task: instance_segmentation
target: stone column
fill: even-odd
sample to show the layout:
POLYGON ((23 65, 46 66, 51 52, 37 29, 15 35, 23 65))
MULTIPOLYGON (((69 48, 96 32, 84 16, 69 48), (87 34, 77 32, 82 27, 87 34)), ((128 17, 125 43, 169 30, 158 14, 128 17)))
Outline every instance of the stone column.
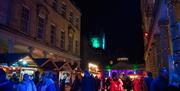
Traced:
POLYGON ((167 0, 168 10, 169 17, 170 23, 170 34, 169 32, 170 36, 171 40, 170 40, 172 44, 171 51, 172 49, 171 54, 172 55, 168 58, 170 59, 169 62, 169 66, 170 74, 174 73, 174 72, 180 76, 180 70, 179 72, 180 67, 180 63, 178 62, 180 59, 180 51, 179 53, 180 49, 180 36, 178 32, 177 25, 179 29, 180 29, 178 25, 176 23, 176 18, 175 14, 176 10, 175 12, 176 2, 177 4, 176 0, 167 0), (178 64, 173 64, 176 63, 178 64))
POLYGON ((167 18, 163 18, 165 19, 160 19, 159 22, 160 33, 161 39, 161 44, 162 42, 161 46, 162 50, 161 48, 162 52, 162 57, 161 64, 164 66, 168 67, 168 57, 170 54, 169 48, 170 49, 168 38, 169 40, 168 36, 169 38, 168 34, 169 36, 168 31, 169 31, 168 28, 169 22, 167 18))

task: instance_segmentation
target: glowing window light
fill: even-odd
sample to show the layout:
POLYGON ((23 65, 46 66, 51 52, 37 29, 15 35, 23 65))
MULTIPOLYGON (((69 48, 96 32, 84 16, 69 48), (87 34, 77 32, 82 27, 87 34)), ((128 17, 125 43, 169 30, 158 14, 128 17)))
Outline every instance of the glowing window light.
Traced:
POLYGON ((92 47, 96 48, 100 48, 101 46, 101 44, 99 38, 95 37, 93 38, 91 38, 92 47))

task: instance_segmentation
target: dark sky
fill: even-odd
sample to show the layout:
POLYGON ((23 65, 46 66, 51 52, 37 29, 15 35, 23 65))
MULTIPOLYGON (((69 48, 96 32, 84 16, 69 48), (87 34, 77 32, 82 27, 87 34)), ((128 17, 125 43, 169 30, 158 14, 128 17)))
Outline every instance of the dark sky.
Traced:
POLYGON ((82 19, 81 23, 82 29, 81 27, 82 34, 85 34, 92 31, 102 30, 105 31, 106 35, 106 51, 112 56, 113 56, 118 53, 118 54, 123 55, 129 57, 131 62, 135 63, 136 62, 142 62, 143 58, 143 53, 144 49, 143 44, 143 33, 141 27, 141 23, 140 4, 140 0, 74 0, 80 9, 82 13, 82 19))

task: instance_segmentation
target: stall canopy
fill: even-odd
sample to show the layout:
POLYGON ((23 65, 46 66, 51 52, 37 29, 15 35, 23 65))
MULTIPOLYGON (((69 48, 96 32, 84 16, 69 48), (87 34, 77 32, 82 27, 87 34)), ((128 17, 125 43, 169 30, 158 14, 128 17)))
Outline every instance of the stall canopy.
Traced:
POLYGON ((11 65, 21 59, 29 55, 28 53, 0 53, 0 63, 8 63, 6 64, 11 65))

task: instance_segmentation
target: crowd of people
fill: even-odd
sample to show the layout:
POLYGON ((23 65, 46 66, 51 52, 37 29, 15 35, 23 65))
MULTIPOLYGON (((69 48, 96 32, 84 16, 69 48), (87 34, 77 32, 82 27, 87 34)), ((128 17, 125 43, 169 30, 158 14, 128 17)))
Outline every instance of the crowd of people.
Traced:
POLYGON ((177 74, 173 74, 169 77, 168 71, 165 67, 161 68, 157 77, 153 79, 152 74, 151 72, 147 72, 147 77, 137 77, 136 79, 132 79, 128 76, 123 73, 119 75, 115 74, 117 73, 112 73, 112 77, 104 78, 103 77, 99 78, 96 75, 95 77, 92 75, 86 70, 83 77, 79 74, 76 75, 74 81, 70 83, 66 84, 66 79, 69 79, 66 77, 62 78, 64 79, 58 80, 57 76, 54 75, 52 71, 47 71, 43 72, 40 77, 40 72, 36 71, 32 79, 28 74, 23 74, 23 79, 20 81, 16 74, 13 74, 10 79, 6 79, 6 72, 2 69, 0 69, 0 91, 175 91, 180 91, 180 83, 179 85, 180 79, 177 74), (68 90, 66 89, 68 84, 71 88, 68 90))

